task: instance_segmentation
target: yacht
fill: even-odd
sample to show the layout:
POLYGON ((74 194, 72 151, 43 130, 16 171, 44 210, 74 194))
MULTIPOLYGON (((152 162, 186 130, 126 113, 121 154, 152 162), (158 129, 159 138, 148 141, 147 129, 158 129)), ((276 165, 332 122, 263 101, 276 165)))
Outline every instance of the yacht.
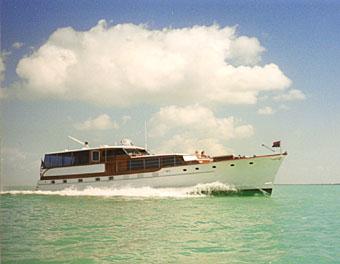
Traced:
MULTIPOLYGON (((227 185, 238 192, 247 193, 260 193, 271 194, 274 184, 275 176, 287 153, 274 153, 266 155, 242 156, 226 155, 209 157, 203 153, 187 154, 174 153, 164 154, 151 154, 143 147, 134 146, 130 141, 122 141, 120 145, 111 146, 107 145, 91 148, 86 141, 82 148, 45 154, 41 162, 40 175, 37 186, 37 190, 46 190, 55 191, 70 188, 81 190, 91 187, 96 188, 114 188, 119 189, 128 187, 139 188, 137 187, 169 188, 186 187, 217 182, 227 185)), ((280 142, 274 142, 273 147, 279 147, 280 142)))

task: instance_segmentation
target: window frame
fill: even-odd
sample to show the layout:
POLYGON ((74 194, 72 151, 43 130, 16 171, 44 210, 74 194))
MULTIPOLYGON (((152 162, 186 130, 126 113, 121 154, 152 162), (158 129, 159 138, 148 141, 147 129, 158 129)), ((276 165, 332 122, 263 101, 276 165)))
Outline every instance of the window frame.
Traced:
POLYGON ((92 151, 91 152, 91 162, 100 162, 100 157, 101 159, 100 155, 101 156, 100 150, 94 150, 92 151), (94 159, 93 155, 95 154, 93 153, 98 153, 98 159, 94 159))

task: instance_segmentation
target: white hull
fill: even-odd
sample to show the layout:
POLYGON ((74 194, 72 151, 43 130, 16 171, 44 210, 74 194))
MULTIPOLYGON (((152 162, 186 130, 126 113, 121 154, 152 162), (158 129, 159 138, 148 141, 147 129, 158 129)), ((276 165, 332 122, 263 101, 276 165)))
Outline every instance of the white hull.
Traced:
POLYGON ((78 179, 68 179, 66 184, 63 181, 63 174, 60 175, 60 179, 54 180, 53 184, 51 180, 38 180, 38 190, 62 190, 66 188, 73 188, 78 190, 82 190, 89 187, 98 188, 114 188, 116 189, 128 187, 147 187, 157 188, 180 187, 186 187, 215 182, 219 182, 235 188, 239 190, 272 189, 273 187, 275 176, 285 156, 283 155, 277 155, 275 156, 266 156, 250 158, 238 159, 200 164, 188 165, 163 168, 156 172, 152 172, 135 174, 113 175, 113 180, 110 180, 110 176, 96 176, 87 178, 83 178, 83 182, 78 182, 78 179), (96 178, 100 178, 100 181, 96 181, 96 178))

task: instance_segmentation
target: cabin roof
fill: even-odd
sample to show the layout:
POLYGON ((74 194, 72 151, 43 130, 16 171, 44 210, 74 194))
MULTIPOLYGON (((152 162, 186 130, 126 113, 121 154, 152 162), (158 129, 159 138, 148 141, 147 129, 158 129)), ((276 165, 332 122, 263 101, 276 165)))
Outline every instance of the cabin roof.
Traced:
POLYGON ((82 151, 94 150, 111 149, 135 149, 144 150, 146 149, 141 147, 135 146, 126 146, 122 145, 118 146, 102 145, 104 146, 94 147, 84 147, 80 149, 70 149, 72 150, 67 149, 63 151, 58 151, 45 153, 45 155, 54 154, 58 154, 75 152, 82 151))

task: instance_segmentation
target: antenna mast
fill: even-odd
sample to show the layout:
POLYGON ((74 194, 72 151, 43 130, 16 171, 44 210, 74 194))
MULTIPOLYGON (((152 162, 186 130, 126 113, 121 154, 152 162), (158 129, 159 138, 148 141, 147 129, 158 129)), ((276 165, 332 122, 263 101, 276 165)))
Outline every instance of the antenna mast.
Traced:
POLYGON ((260 146, 264 147, 269 150, 273 152, 275 152, 273 149, 264 144, 263 144, 260 146))
POLYGON ((69 139, 73 140, 73 141, 78 143, 82 145, 83 147, 88 148, 89 146, 87 141, 83 142, 78 139, 75 138, 71 136, 68 136, 69 139))
POLYGON ((147 150, 147 123, 145 120, 144 125, 144 132, 145 140, 144 138, 145 142, 145 150, 147 150))

